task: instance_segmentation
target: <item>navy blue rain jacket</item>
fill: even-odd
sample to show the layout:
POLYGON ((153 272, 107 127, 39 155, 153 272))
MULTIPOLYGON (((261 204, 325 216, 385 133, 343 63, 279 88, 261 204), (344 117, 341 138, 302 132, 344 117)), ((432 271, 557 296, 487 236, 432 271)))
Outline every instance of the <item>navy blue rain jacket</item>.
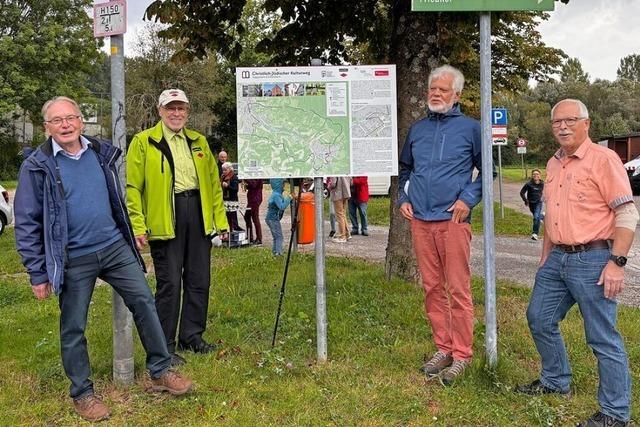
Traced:
MULTIPOLYGON (((64 191, 53 154, 51 137, 24 161, 20 170, 14 201, 16 246, 30 277, 31 284, 35 285, 50 282, 56 294, 60 294, 64 281, 64 273, 67 257, 68 230, 67 225, 67 215, 64 191)), ((115 163, 122 153, 120 149, 104 142, 85 136, 91 143, 90 147, 96 154, 106 178, 112 214, 118 228, 133 251, 142 269, 145 269, 144 263, 135 245, 135 241, 119 181, 115 163)))
POLYGON ((459 199, 472 208, 480 202, 482 195, 482 186, 481 173, 472 181, 473 167, 482 172, 481 149, 481 128, 479 122, 462 114, 457 103, 446 113, 436 113, 429 111, 428 116, 412 125, 407 135, 399 161, 399 180, 398 205, 407 202, 411 203, 415 217, 425 221, 435 221, 450 220, 453 213, 446 211, 459 199))

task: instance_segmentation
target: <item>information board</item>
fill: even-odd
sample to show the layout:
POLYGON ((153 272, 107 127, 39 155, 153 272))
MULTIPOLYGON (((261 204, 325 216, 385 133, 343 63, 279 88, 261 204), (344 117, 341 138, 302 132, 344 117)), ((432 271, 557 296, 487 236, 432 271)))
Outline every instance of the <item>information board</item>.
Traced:
POLYGON ((395 65, 361 66, 287 67, 236 68, 238 172, 240 178, 351 176, 363 175, 374 176, 398 175, 397 121, 395 65))

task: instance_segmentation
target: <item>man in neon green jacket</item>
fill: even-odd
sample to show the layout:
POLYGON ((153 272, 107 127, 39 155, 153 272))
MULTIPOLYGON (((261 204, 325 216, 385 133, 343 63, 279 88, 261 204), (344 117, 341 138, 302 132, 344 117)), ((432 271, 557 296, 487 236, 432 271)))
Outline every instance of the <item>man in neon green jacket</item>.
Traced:
POLYGON ((184 92, 178 89, 167 89, 159 96, 158 109, 161 120, 157 125, 134 136, 127 153, 127 205, 137 245, 140 249, 149 243, 155 271, 157 284, 155 299, 156 307, 172 358, 172 365, 185 364, 185 359, 175 353, 176 350, 190 350, 197 353, 207 353, 215 350, 215 346, 206 342, 202 336, 206 328, 210 278, 211 234, 226 234, 228 227, 216 162, 203 135, 185 128, 189 112, 189 102, 184 92))

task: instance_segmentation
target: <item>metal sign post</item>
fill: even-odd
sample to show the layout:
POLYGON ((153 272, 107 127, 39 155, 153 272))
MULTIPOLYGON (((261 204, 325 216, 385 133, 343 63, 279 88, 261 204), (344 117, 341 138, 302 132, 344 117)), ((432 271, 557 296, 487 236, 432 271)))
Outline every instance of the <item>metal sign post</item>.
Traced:
MULTIPOLYGON (((315 257, 316 279, 316 317, 317 339, 317 359, 318 363, 325 363, 327 360, 327 327, 326 304, 325 269, 325 257, 323 207, 324 192, 323 177, 314 177, 314 188, 315 218, 316 222, 315 233, 315 257)), ((319 59, 311 59, 311 66, 322 66, 322 61, 319 59)))
POLYGON ((495 264, 495 243, 493 202, 494 198, 493 189, 493 177, 491 172, 493 168, 491 140, 492 136, 491 121, 492 117, 491 110, 492 101, 491 88, 491 13, 480 13, 480 83, 481 105, 482 153, 482 167, 483 201, 484 253, 485 291, 485 348, 487 361, 490 366, 495 366, 497 362, 497 327, 496 304, 495 264))
POLYGON ((521 160, 523 172, 524 174, 524 178, 527 179, 528 175, 527 171, 525 167, 524 158, 524 154, 526 154, 527 148, 526 150, 527 142, 524 138, 519 138, 516 143, 517 147, 517 153, 521 155, 521 160))
MULTIPOLYGON (((107 3, 94 5, 94 36, 99 37, 110 36, 111 63, 112 144, 126 152, 126 139, 124 89, 124 44, 123 35, 126 30, 126 0, 117 0, 107 3)), ((125 305, 123 300, 113 289, 112 293, 113 363, 113 371, 114 381, 123 385, 132 385, 134 380, 133 333, 133 321, 131 313, 125 305)), ((125 175, 124 156, 121 156, 118 165, 119 179, 124 189, 125 175)))
POLYGON ((507 145, 508 138, 507 123, 508 125, 507 116, 507 110, 503 108, 493 108, 491 112, 492 134, 492 142, 498 149, 498 170, 499 192, 499 198, 501 219, 505 219, 504 218, 503 189, 502 191, 503 183, 501 150, 502 145, 507 145))

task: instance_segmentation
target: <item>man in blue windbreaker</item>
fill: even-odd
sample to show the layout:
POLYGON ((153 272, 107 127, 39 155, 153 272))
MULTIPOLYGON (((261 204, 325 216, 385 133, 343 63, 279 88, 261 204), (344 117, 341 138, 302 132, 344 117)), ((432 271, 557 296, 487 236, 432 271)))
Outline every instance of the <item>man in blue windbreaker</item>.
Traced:
POLYGON ((481 170, 481 132, 479 122, 462 114, 458 103, 464 84, 464 77, 460 71, 446 64, 432 71, 428 79, 428 116, 411 125, 399 161, 400 168, 398 202, 401 214, 411 222, 412 239, 425 293, 425 310, 431 324, 437 352, 421 369, 426 375, 440 375, 444 384, 451 385, 470 364, 472 357, 473 329, 473 306, 470 287, 470 210, 481 201, 482 192, 481 175, 473 179, 473 169, 481 170))
POLYGON ((166 391, 177 396, 191 390, 191 380, 169 369, 171 360, 151 293, 144 275, 144 263, 136 248, 130 221, 127 215, 120 183, 117 178, 116 162, 121 154, 120 149, 82 134, 84 124, 79 105, 72 99, 60 96, 47 101, 42 109, 44 127, 48 135, 48 139, 25 160, 20 170, 15 198, 15 232, 17 249, 28 272, 33 293, 39 301, 56 294, 60 311, 60 339, 62 366, 71 383, 70 392, 74 408, 81 417, 93 423, 110 417, 111 410, 94 392, 85 331, 89 309, 97 277, 105 280, 118 292, 131 312, 147 355, 145 363, 151 376, 151 391, 166 391))

